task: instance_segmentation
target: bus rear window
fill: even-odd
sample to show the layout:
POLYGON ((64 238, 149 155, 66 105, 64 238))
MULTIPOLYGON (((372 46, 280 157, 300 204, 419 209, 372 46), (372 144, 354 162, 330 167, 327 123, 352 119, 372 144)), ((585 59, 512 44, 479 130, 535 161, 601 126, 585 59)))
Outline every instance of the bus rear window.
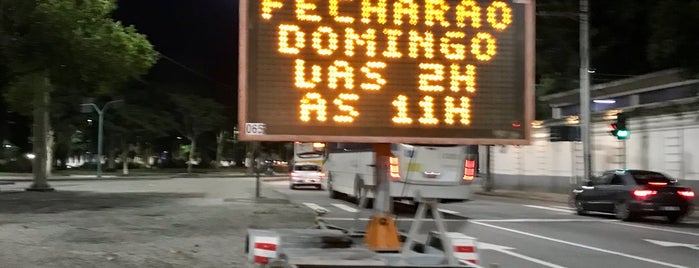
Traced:
POLYGON ((314 165, 296 165, 295 167, 294 165, 294 170, 297 171, 318 171, 321 169, 320 166, 314 165))
POLYGON ((306 153, 301 153, 297 154, 299 158, 317 158, 322 156, 322 153, 320 152, 304 152, 306 153))

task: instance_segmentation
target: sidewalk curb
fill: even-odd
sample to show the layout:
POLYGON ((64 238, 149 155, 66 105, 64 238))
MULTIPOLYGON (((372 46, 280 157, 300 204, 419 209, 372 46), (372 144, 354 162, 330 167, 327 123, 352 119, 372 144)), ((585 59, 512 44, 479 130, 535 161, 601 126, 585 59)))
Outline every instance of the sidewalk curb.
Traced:
POLYGON ((264 182, 270 182, 285 181, 289 181, 289 178, 287 177, 278 177, 273 178, 259 178, 264 182))
MULTIPOLYGON (((540 201, 544 201, 567 204, 568 202, 567 197, 565 197, 565 200, 561 200, 562 197, 554 198, 550 198, 539 196, 527 196, 521 192, 521 194, 515 193, 507 193, 489 192, 477 191, 473 193, 477 194, 475 195, 489 196, 506 198, 513 199, 520 199, 540 201)), ((565 196, 562 194, 555 194, 558 195, 565 196)))
MULTIPOLYGON (((51 182, 65 182, 88 181, 124 181, 147 180, 168 180, 173 178, 167 177, 117 177, 113 178, 99 178, 101 179, 93 178, 50 178, 46 181, 51 182)), ((0 179, 0 185, 3 182, 17 183, 18 182, 31 182, 34 180, 30 179, 0 179)))
MULTIPOLYGON (((194 173, 190 174, 184 173, 180 173, 176 174, 157 175, 145 176, 136 175, 132 176, 120 176, 108 175, 99 179, 94 176, 85 177, 77 176, 61 176, 49 178, 47 182, 74 181, 120 181, 143 180, 160 180, 183 179, 215 178, 255 178, 255 175, 250 175, 242 173, 238 174, 214 174, 194 173)), ((19 176, 15 178, 0 177, 0 183, 5 182, 13 183, 20 182, 33 182, 32 176, 28 176, 19 176)), ((287 176, 274 175, 272 176, 265 176, 265 178, 261 177, 261 181, 283 181, 288 180, 287 176)))

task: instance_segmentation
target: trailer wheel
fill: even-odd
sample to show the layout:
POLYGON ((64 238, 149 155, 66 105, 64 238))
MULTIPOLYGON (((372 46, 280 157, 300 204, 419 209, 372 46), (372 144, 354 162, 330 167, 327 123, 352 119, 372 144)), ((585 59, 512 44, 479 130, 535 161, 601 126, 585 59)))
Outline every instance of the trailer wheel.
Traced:
POLYGON ((332 199, 339 199, 340 197, 340 193, 334 190, 333 187, 332 173, 330 173, 328 174, 327 185, 327 189, 329 193, 329 197, 332 199))
MULTIPOLYGON (((359 177, 358 176, 355 180, 355 185, 354 190, 355 194, 354 196, 355 202, 359 208, 361 201, 362 188, 364 188, 364 181, 359 177)), ((373 206, 373 198, 366 197, 366 204, 361 208, 372 208, 373 206)))

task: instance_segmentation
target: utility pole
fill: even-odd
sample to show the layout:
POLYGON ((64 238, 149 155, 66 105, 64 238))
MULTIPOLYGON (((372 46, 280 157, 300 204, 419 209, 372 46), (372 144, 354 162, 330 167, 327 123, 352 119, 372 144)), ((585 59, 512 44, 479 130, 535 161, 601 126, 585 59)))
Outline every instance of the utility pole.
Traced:
POLYGON ((97 164, 97 177, 98 179, 102 177, 102 166, 103 144, 103 124, 104 114, 109 106, 114 104, 123 102, 123 100, 115 100, 106 103, 101 110, 96 104, 91 102, 89 103, 85 103, 81 104, 83 109, 81 110, 84 112, 90 112, 91 108, 95 110, 98 114, 99 118, 98 123, 98 141, 97 164))
POLYGON ((258 160, 259 156, 260 144, 260 142, 255 141, 257 142, 253 142, 252 162, 252 166, 255 173, 255 179, 256 177, 255 184, 255 198, 259 198, 261 197, 260 190, 261 185, 260 184, 260 174, 261 162, 260 164, 258 160))
POLYGON ((581 137, 583 145, 583 153, 584 175, 583 180, 588 180, 591 176, 592 171, 591 140, 591 127, 590 96, 589 41, 589 35, 588 10, 589 12, 588 0, 580 0, 580 10, 579 19, 580 35, 579 39, 580 45, 580 115, 581 137))

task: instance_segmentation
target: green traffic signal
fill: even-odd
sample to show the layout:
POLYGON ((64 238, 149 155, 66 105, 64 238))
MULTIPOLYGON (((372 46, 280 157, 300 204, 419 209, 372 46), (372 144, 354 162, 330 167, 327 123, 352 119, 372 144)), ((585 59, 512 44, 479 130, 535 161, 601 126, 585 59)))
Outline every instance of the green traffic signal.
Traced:
POLYGON ((626 127, 626 115, 623 113, 618 113, 617 116, 616 121, 610 125, 612 129, 611 134, 620 140, 624 140, 628 138, 630 134, 630 132, 626 127))
POLYGON ((628 138, 628 137, 630 133, 628 130, 624 129, 619 129, 621 130, 617 130, 615 134, 616 137, 621 140, 628 138))

